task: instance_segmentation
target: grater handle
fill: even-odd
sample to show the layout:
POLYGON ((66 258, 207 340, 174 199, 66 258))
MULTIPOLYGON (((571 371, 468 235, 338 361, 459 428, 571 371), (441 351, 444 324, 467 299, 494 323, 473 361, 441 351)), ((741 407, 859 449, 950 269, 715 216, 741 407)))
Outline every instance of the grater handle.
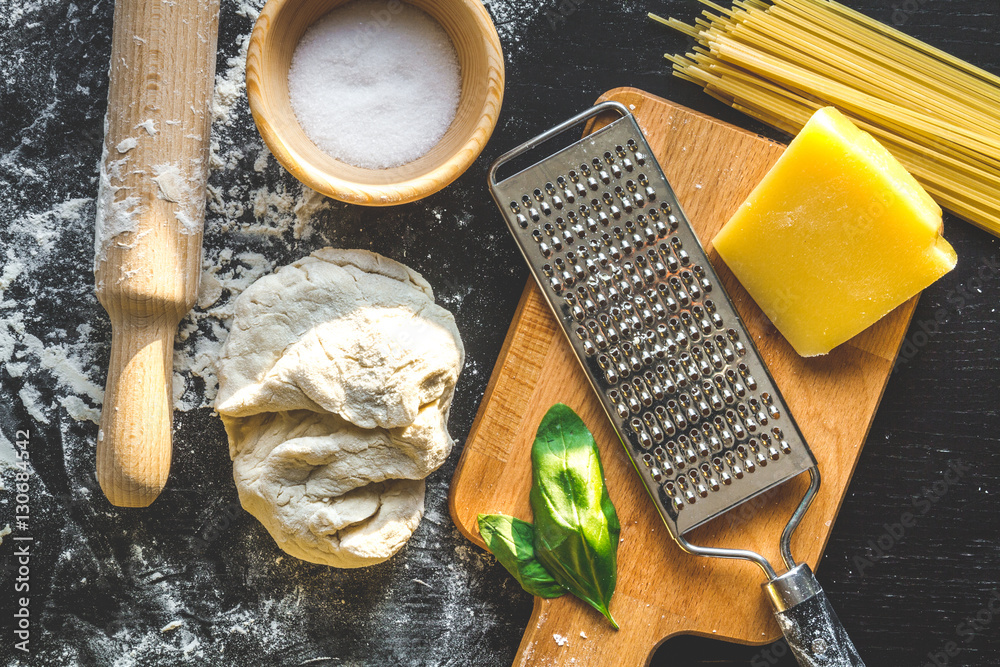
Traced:
POLYGON ((774 578, 763 586, 775 610, 775 617, 793 654, 801 667, 866 667, 824 592, 807 564, 800 564, 782 575, 774 578))
POLYGON ((535 148, 579 124, 589 120, 607 111, 616 111, 622 118, 631 114, 622 103, 614 101, 606 101, 590 108, 557 125, 503 154, 492 164, 488 174, 490 187, 495 187, 498 183, 496 176, 498 170, 501 166, 519 156, 535 148))

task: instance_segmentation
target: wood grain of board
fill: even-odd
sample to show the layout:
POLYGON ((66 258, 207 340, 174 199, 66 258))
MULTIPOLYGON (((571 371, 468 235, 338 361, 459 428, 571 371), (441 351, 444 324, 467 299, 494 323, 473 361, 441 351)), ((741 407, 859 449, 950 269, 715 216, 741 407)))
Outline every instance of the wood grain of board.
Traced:
MULTIPOLYGON (((763 580, 757 567, 747 562, 700 558, 683 553, 669 536, 562 333, 533 281, 528 281, 452 481, 449 510, 460 531, 477 545, 484 546, 475 524, 478 513, 506 513, 531 521, 528 493, 531 481, 530 448, 543 413, 556 401, 573 406, 593 432, 601 451, 608 487, 622 523, 618 584, 610 609, 622 628, 617 632, 593 609, 569 595, 553 600, 537 599, 514 664, 645 665, 658 645, 673 635, 693 634, 750 644, 771 642, 781 636, 759 587, 763 580)), ((823 358, 801 359, 767 320, 711 248, 709 242, 782 153, 784 146, 636 89, 622 88, 607 92, 600 100, 618 100, 632 110, 805 436, 819 463, 824 485, 793 540, 793 554, 815 568, 825 546, 916 304, 916 297, 861 334, 823 358)), ((778 537, 808 483, 803 477, 773 490, 687 535, 696 544, 753 548, 778 563, 778 537)))

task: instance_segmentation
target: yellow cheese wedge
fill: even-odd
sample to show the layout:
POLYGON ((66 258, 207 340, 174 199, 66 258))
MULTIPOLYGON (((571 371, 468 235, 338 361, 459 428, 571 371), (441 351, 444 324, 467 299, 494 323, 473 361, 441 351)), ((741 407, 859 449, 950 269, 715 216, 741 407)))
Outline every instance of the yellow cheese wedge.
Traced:
POLYGON ((942 210, 894 157, 870 135, 860 129, 833 107, 818 110, 754 191, 712 242, 718 253, 772 322, 801 356, 822 355, 856 335, 952 269, 957 261, 955 250, 942 238, 942 210))

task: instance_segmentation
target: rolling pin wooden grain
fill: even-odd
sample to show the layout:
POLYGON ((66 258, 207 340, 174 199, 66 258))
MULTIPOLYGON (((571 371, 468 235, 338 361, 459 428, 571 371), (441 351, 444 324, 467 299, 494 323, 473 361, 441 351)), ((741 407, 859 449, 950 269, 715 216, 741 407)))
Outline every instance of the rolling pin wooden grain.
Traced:
POLYGON ((111 504, 130 507, 148 506, 164 487, 169 472, 172 444, 172 356, 176 327, 196 301, 201 270, 202 242, 218 22, 219 0, 118 0, 115 5, 108 107, 97 216, 95 271, 98 297, 112 323, 112 346, 97 446, 97 477, 111 504))

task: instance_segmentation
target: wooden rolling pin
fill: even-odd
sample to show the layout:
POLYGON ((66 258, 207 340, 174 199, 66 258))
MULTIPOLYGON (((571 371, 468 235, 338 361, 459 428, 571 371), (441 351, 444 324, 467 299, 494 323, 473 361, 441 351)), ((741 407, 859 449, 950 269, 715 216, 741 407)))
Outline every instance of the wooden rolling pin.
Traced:
POLYGON ((148 506, 162 490, 169 472, 172 444, 172 354, 177 325, 196 301, 201 270, 202 242, 217 37, 219 0, 117 0, 115 7, 108 108, 97 213, 95 272, 98 298, 111 318, 112 346, 97 446, 97 477, 112 505, 135 507, 148 506))

